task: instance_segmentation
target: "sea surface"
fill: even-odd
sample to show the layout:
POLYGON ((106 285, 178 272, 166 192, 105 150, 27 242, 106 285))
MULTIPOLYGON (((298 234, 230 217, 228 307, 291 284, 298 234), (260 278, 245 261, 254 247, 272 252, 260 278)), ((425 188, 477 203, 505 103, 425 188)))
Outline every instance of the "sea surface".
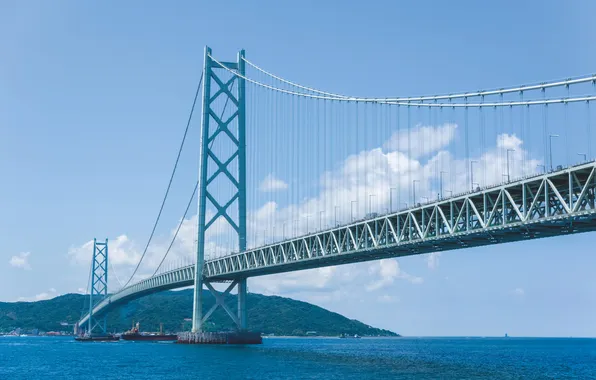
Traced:
POLYGON ((0 379, 269 379, 515 379, 596 379, 596 339, 504 338, 395 338, 391 339, 285 338, 267 338, 262 345, 244 346, 232 346, 182 345, 171 343, 142 342, 88 343, 75 342, 72 337, 0 337, 0 379))

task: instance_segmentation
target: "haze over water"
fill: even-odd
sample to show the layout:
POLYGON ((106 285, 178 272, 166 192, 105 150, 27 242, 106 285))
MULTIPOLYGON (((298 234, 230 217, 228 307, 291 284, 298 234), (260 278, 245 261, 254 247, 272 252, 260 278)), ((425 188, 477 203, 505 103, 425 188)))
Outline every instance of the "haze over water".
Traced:
POLYGON ((340 379, 495 379, 587 379, 596 378, 596 339, 538 338, 422 338, 366 339, 308 338, 284 339, 280 338, 264 339, 263 345, 247 346, 213 346, 123 342, 113 343, 77 343, 70 337, 0 337, 0 379, 180 379, 340 379))

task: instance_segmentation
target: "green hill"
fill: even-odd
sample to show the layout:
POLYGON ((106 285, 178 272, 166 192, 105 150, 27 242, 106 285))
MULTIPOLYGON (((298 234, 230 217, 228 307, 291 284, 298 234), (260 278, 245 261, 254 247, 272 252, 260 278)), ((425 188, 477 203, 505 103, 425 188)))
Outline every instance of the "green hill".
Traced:
MULTIPOLYGON (((394 332, 375 328, 311 304, 282 297, 249 293, 248 298, 248 319, 249 329, 267 334, 300 336, 309 331, 316 331, 318 335, 335 336, 344 333, 365 336, 397 336, 394 332)), ((150 295, 121 306, 108 314, 108 326, 110 331, 120 332, 130 328, 132 321, 140 321, 142 330, 147 331, 157 331, 161 321, 165 330, 175 332, 190 329, 190 321, 184 321, 192 316, 192 288, 180 291, 170 291, 150 295)), ((66 327, 60 324, 65 322, 71 324, 79 319, 82 311, 88 309, 88 297, 80 294, 67 294, 50 300, 31 302, 0 303, 0 332, 9 332, 16 328, 25 330, 38 329, 42 331, 51 331, 72 330, 72 327, 66 327)), ((220 306, 211 316, 206 329, 212 331, 230 330, 235 326, 220 306)), ((214 303, 214 298, 206 291, 203 310, 207 311, 214 303)), ((236 297, 229 294, 225 303, 236 312, 236 297)))

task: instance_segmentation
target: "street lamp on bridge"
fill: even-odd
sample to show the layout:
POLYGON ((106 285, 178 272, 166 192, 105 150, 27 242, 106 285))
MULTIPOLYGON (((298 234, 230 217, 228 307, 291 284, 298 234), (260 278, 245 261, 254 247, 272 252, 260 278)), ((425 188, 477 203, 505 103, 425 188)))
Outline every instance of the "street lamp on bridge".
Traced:
POLYGON ((507 149, 506 153, 507 167, 507 182, 510 182, 510 171, 509 156, 509 152, 515 152, 515 150, 513 149, 507 149))
POLYGON ((584 161, 582 162, 587 162, 587 154, 585 153, 577 153, 577 155, 582 156, 583 156, 584 161))
POLYGON ((373 197, 377 198, 375 194, 370 194, 369 197, 369 214, 372 214, 373 210, 372 212, 372 201, 373 197))
POLYGON ((440 197, 442 200, 443 196, 443 174, 447 174, 447 172, 445 171, 440 171, 440 197))
POLYGON ((319 211, 319 231, 322 231, 322 216, 324 213, 324 211, 319 211))
POLYGON ((549 135, 549 156, 550 166, 550 170, 553 171, 553 167, 552 150, 552 137, 557 138, 560 136, 557 134, 553 134, 549 135))
POLYGON ((392 191, 395 190, 397 191, 397 188, 392 188, 394 187, 390 188, 390 212, 393 212, 393 195, 392 191))
POLYGON ((474 191, 474 183, 475 183, 473 179, 473 173, 474 175, 473 166, 474 163, 478 164, 479 162, 476 160, 471 160, 470 163, 470 174, 471 186, 471 190, 474 191))
POLYGON ((417 182, 420 183, 420 180, 413 180, 413 200, 414 206, 417 202, 416 193, 416 184, 417 182))

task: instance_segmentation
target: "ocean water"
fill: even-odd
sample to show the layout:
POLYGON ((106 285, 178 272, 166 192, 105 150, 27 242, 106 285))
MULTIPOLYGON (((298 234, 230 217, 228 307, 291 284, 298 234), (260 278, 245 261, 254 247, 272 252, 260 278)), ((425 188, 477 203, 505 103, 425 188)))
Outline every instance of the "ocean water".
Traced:
POLYGON ((0 337, 0 379, 260 379, 502 379, 596 379, 596 339, 500 338, 402 338, 392 339, 276 338, 264 339, 263 345, 247 346, 180 345, 171 343, 140 342, 90 343, 75 342, 72 337, 0 337))

